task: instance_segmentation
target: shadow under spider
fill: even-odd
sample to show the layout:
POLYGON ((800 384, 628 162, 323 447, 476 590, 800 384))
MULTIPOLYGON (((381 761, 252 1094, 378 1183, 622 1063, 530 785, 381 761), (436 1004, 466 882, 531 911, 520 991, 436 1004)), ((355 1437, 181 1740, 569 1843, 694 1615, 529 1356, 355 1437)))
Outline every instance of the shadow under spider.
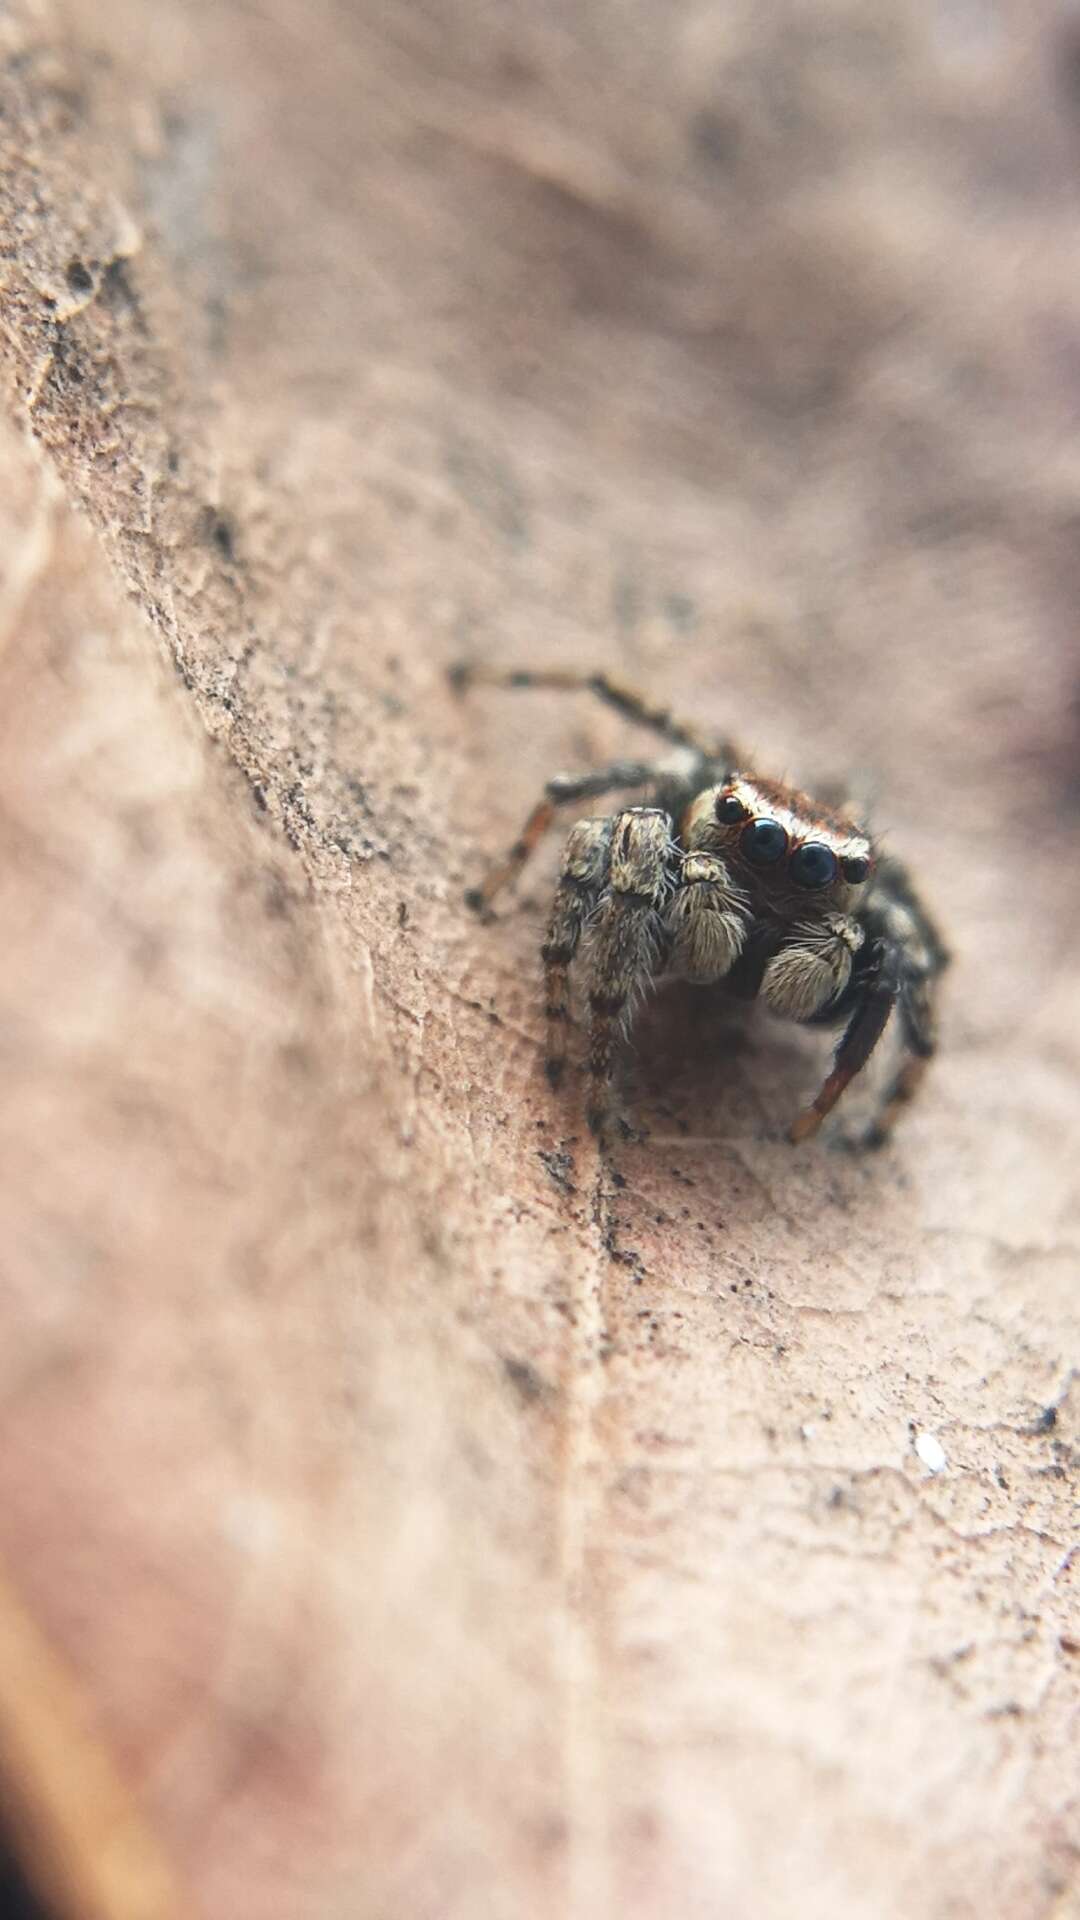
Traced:
POLYGON ((650 1134, 662 1134, 670 1128, 686 1134, 723 1136, 746 1131, 748 1118, 765 1137, 782 1136, 804 1098, 820 1049, 812 1036, 794 1035, 779 1022, 763 1017, 760 1010, 710 988, 673 980, 662 985, 637 1017, 625 1057, 623 1091, 630 1114, 650 1134))

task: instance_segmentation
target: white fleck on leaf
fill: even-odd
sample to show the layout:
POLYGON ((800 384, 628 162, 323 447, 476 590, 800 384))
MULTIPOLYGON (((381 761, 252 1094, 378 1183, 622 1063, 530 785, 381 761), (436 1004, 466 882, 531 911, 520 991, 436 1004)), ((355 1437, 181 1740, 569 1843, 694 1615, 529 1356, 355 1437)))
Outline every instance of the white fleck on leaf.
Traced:
POLYGON ((938 1474, 947 1467, 947 1457, 941 1443, 933 1433, 921 1432, 915 1437, 914 1444, 915 1450, 920 1460, 931 1474, 938 1474))

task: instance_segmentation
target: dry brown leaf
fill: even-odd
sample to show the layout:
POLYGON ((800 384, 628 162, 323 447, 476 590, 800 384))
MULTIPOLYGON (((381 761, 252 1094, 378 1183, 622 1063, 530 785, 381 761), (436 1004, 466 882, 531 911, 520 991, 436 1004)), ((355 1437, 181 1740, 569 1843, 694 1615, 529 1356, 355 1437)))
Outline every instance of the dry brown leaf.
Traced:
MULTIPOLYGON (((1014 4, 695 6, 690 0, 410 3, 17 0, 0 14, 4 380, 0 609, 1 1551, 8 1578, 63 1664, 146 1829, 206 1920, 549 1920, 693 1920, 1060 1920, 1078 1910, 1077 1285, 1080 1245, 1076 569, 1079 299, 1074 50, 1048 9, 1014 4), (654 1138, 604 1165, 567 1100, 543 1089, 534 956, 552 855, 493 929, 469 922, 460 895, 558 766, 583 767, 627 741, 620 723, 577 702, 449 693, 444 670, 461 657, 614 667, 810 778, 869 774, 891 843, 914 862, 954 947, 941 1060, 894 1148, 873 1160, 783 1140, 823 1048, 764 1022, 694 1028, 679 995, 658 1003, 640 1038, 636 1099, 654 1138)), ((0 1680, 0 1727, 25 1700, 27 1673, 0 1680)))

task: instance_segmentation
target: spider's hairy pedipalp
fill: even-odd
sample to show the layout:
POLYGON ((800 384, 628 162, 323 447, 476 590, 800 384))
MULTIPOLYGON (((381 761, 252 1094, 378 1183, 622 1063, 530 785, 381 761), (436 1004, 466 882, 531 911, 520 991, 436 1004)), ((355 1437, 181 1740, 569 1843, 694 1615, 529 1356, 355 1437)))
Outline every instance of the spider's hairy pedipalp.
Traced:
POLYGON ((793 929, 793 935, 765 965, 760 992, 774 1013, 797 1020, 807 1021, 841 996, 850 982, 854 956, 863 944, 864 934, 857 921, 847 915, 830 915, 818 922, 800 923, 793 929))
POLYGON ((748 897, 733 881, 726 863, 715 855, 692 852, 683 857, 677 890, 673 894, 664 919, 672 939, 671 967, 681 977, 702 985, 717 981, 728 972, 745 944, 751 918, 748 897))

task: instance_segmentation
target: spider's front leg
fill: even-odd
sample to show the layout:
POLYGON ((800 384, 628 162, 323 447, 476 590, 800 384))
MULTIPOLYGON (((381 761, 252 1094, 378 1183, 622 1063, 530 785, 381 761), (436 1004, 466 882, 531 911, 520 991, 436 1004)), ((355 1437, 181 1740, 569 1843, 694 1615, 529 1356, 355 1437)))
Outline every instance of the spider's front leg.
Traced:
POLYGON ((614 1096, 614 1081, 620 1040, 629 1025, 635 1003, 650 987, 664 943, 662 913, 673 884, 674 849, 671 817, 660 809, 630 808, 617 814, 611 824, 607 889, 587 932, 589 1032, 588 1068, 591 1084, 587 1118, 593 1131, 602 1135, 613 1120, 620 1120, 614 1096))
POLYGON ((905 1054, 865 1135, 865 1144, 873 1148, 886 1144, 901 1112, 918 1091, 927 1068, 937 1048, 937 1000, 940 978, 950 959, 931 921, 912 895, 908 926, 903 923, 894 907, 892 919, 902 958, 898 1013, 905 1054))
POLYGON ((791 1129, 791 1138, 796 1144, 814 1135, 852 1080, 866 1064, 883 1033, 899 997, 902 983, 902 951, 883 939, 877 939, 859 955, 860 967, 853 986, 850 1016, 834 1057, 833 1067, 810 1107, 798 1115, 791 1129))
POLYGON ((878 1110, 869 1124, 862 1143, 867 1147, 876 1148, 887 1144, 902 1110, 917 1094, 936 1048, 935 985, 930 979, 900 990, 899 1016, 905 1044, 905 1056, 885 1091, 878 1110))
POLYGON ((608 866, 608 852, 612 831, 612 820, 586 818, 576 823, 569 834, 541 957, 543 966, 548 1040, 545 1068, 551 1086, 558 1086, 565 1068, 567 1029, 570 1017, 569 976, 588 917, 599 899, 608 866))
POLYGON ((899 861, 882 862, 875 893, 864 916, 867 943, 854 957, 849 995, 850 1019, 835 1058, 833 1069, 810 1109, 799 1117, 792 1132, 795 1139, 808 1138, 868 1059, 895 1005, 905 1053, 862 1140, 865 1146, 880 1146, 888 1140, 899 1114, 917 1092, 937 1044, 937 995, 940 978, 950 958, 934 923, 899 861))

